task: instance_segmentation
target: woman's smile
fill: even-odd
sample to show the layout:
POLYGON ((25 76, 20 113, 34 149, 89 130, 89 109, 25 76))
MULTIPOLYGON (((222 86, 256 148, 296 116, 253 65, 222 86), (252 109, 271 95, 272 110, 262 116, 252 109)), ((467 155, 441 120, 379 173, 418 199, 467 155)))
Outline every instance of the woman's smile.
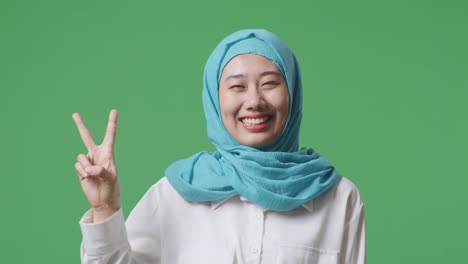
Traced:
POLYGON ((244 116, 240 118, 239 119, 247 130, 255 133, 256 132, 261 132, 267 129, 269 124, 271 124, 273 120, 273 115, 271 115, 259 113, 260 114, 255 114, 244 116))

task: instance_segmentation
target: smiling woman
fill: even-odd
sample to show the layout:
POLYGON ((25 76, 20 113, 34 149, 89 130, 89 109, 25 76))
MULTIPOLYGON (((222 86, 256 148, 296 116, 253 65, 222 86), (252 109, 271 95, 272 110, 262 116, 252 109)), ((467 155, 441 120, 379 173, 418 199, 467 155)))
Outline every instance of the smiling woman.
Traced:
POLYGON ((83 263, 214 263, 275 263, 279 264, 338 263, 362 264, 366 261, 365 248, 364 207, 357 188, 337 171, 326 159, 310 148, 299 149, 299 132, 302 114, 302 84, 297 60, 285 43, 274 34, 265 30, 241 30, 230 35, 220 42, 208 59, 204 72, 203 105, 207 121, 208 137, 218 151, 211 153, 204 151, 170 165, 165 172, 166 176, 152 186, 133 210, 125 223, 120 203, 120 192, 113 150, 117 118, 117 111, 111 111, 105 139, 101 145, 96 145, 79 114, 75 113, 73 117, 88 151, 87 155, 81 153, 75 166, 84 192, 92 207, 80 221, 83 237, 81 255, 83 263))

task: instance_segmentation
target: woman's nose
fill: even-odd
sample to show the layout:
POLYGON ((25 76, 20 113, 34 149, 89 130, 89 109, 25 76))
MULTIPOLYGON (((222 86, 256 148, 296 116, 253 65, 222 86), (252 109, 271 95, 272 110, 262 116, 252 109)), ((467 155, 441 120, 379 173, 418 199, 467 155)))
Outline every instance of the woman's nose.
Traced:
POLYGON ((246 99, 247 109, 250 110, 261 110, 265 108, 266 104, 264 97, 263 99, 263 95, 261 92, 258 87, 249 87, 248 91, 246 95, 246 99))

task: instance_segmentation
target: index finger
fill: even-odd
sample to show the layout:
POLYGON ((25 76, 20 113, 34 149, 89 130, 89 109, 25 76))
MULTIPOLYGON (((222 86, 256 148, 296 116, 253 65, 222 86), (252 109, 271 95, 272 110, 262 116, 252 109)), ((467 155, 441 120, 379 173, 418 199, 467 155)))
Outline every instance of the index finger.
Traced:
POLYGON ((79 113, 74 113, 72 116, 73 119, 78 129, 83 142, 88 150, 88 151, 95 147, 95 144, 93 139, 89 131, 85 125, 79 113))
POLYGON ((105 136, 103 142, 105 145, 113 147, 115 139, 116 131, 116 126, 117 122, 118 114, 117 110, 113 109, 110 113, 109 116, 108 123, 105 136))

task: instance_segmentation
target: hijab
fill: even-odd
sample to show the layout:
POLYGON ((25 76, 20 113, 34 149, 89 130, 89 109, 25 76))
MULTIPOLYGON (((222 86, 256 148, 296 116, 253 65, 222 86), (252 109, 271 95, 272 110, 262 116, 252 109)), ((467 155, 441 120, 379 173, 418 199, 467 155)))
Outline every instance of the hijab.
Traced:
POLYGON ((341 177, 334 167, 322 156, 310 148, 299 148, 299 133, 302 116, 302 85, 299 65, 293 53, 283 41, 273 33, 263 29, 248 29, 238 31, 228 36, 219 43, 209 57, 205 65, 202 96, 209 140, 217 148, 215 152, 202 151, 184 159, 176 161, 167 168, 165 172, 167 178, 176 191, 186 200, 196 202, 216 201, 239 195, 264 208, 277 211, 289 211, 306 203, 332 187, 341 177), (281 72, 287 84, 290 102, 287 120, 281 133, 274 143, 266 147, 256 148, 239 144, 225 128, 221 116, 218 95, 218 88, 221 75, 225 65, 234 57, 241 54, 254 54, 262 56, 273 62, 281 72))

